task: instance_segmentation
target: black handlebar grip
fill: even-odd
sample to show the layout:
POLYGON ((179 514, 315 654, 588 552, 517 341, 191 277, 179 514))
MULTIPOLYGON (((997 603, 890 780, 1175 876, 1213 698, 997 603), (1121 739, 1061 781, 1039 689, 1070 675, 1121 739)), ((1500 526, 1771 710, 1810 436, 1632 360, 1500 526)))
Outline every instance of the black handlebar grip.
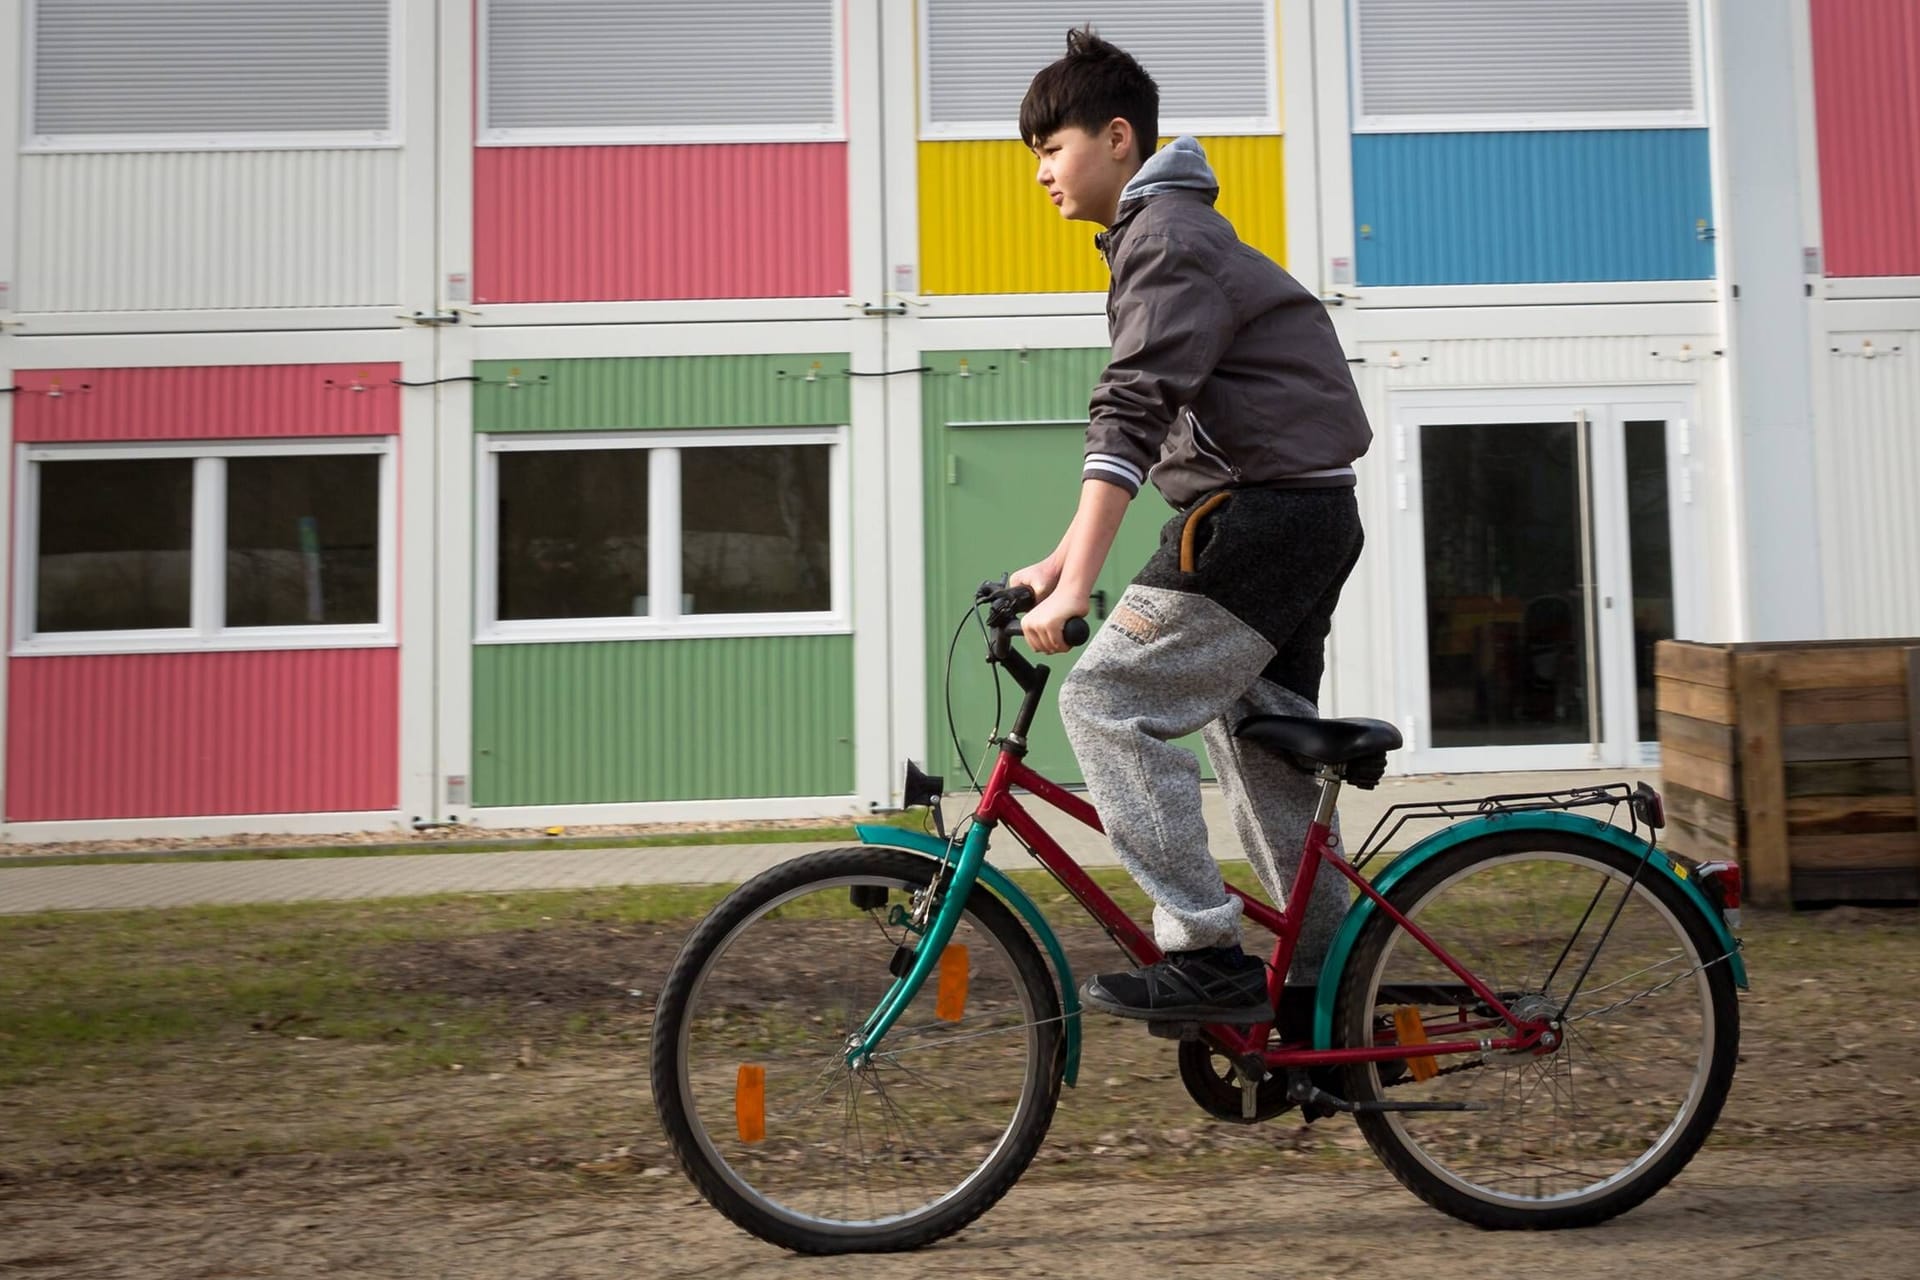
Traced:
MULTIPOLYGON (((1085 618, 1075 617, 1067 620, 1062 626, 1062 637, 1070 648, 1085 644, 1090 637, 1090 627, 1085 618)), ((1004 633, 1008 636, 1024 636, 1021 625, 1017 620, 1006 625, 1004 633)))

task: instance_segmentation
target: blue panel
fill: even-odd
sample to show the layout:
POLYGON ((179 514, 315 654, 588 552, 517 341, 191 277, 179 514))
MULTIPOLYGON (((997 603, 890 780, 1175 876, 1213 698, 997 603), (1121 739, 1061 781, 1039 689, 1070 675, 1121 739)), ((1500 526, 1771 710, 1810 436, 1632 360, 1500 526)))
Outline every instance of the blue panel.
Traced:
POLYGON ((1712 220, 1707 131, 1656 130, 1361 134, 1352 137, 1358 281, 1365 286, 1703 279, 1714 275, 1713 245, 1697 235, 1697 223, 1712 220))

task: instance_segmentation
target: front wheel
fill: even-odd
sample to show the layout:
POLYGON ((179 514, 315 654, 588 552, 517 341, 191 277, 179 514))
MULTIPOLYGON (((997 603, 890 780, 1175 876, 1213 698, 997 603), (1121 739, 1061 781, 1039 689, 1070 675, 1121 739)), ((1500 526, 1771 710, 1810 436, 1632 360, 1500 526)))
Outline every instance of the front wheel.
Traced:
MULTIPOLYGON (((1470 839, 1407 875, 1385 897, 1524 1018, 1552 1018, 1557 1046, 1550 1051, 1468 1053, 1352 1066, 1345 1075, 1351 1099, 1472 1104, 1475 1110, 1377 1112, 1356 1117, 1371 1147, 1405 1187, 1444 1212, 1484 1228, 1541 1229, 1592 1225, 1630 1209, 1664 1187, 1697 1151, 1719 1115, 1734 1074, 1740 1028, 1735 983, 1714 933, 1694 902, 1662 871, 1608 842, 1571 832, 1519 830, 1470 839)), ((1337 1018, 1343 1044, 1402 1043, 1423 1032, 1431 1041, 1497 1039, 1511 1033, 1431 953, 1381 911, 1365 926, 1341 982, 1337 1018)))
POLYGON ((818 1254, 911 1249, 958 1231, 1002 1197, 1039 1150, 1058 1099, 1065 1044, 1057 992, 1038 949, 1014 915, 985 889, 975 889, 935 972, 869 1058, 849 1066, 848 1047, 895 980, 890 970, 901 947, 918 941, 907 920, 940 864, 899 850, 862 846, 808 855, 774 868, 737 889, 690 935, 662 990, 652 1036, 651 1083, 661 1122, 684 1169, 712 1205, 740 1226, 772 1244, 818 1254))

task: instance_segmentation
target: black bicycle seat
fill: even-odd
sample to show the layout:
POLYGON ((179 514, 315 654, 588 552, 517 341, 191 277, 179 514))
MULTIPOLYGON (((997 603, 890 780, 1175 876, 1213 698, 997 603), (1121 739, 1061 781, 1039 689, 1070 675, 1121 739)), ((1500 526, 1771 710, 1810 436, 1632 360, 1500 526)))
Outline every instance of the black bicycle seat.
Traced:
POLYGON ((1242 720, 1234 730, 1236 735, 1302 758, 1324 764, 1343 765, 1370 756, 1378 756, 1403 746, 1402 736, 1396 727, 1384 721, 1369 719, 1326 719, 1280 715, 1254 715, 1242 720))

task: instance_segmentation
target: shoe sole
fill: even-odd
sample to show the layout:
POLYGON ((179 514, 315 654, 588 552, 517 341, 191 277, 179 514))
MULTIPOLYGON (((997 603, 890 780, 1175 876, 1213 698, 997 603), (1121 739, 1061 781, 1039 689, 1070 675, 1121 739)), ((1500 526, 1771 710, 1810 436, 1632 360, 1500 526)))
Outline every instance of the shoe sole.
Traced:
POLYGON ((1265 1006, 1176 1006, 1154 1010, 1144 1010, 1114 1003, 1083 988, 1079 994, 1084 1005, 1123 1019, 1147 1022, 1190 1022, 1245 1026, 1273 1022, 1273 1011, 1265 1006))

